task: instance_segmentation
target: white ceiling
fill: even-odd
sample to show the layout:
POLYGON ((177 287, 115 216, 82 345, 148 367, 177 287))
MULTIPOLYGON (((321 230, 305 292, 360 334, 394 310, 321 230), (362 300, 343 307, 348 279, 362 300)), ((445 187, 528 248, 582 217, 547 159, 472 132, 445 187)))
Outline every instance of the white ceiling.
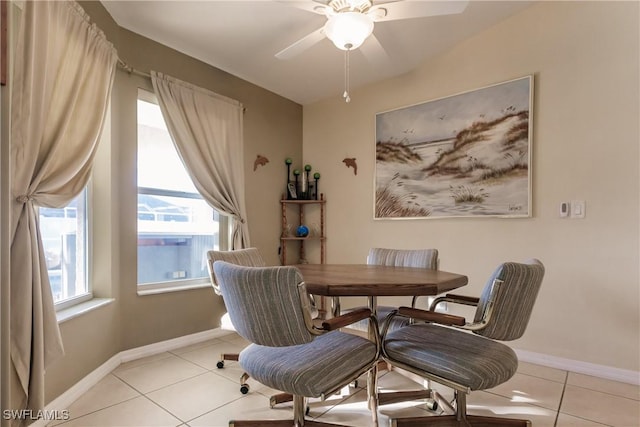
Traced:
MULTIPOLYGON (((101 0, 103 5, 120 26, 184 53, 303 105, 330 97, 341 97, 344 87, 344 52, 338 49, 326 38, 302 53, 289 60, 276 59, 274 55, 299 39, 323 26, 326 21, 326 17, 292 6, 295 0, 225 1, 218 0, 198 1, 181 0, 177 1, 158 0, 130 1, 101 0)), ((375 23, 374 34, 388 55, 387 61, 371 64, 360 51, 352 52, 350 59, 350 81, 352 90, 363 85, 405 73, 437 54, 531 5, 533 1, 495 1, 471 0, 462 14, 438 16, 375 23)), ((368 39, 360 49, 367 49, 368 39)), ((402 0, 407 1, 431 1, 427 0, 402 0)))

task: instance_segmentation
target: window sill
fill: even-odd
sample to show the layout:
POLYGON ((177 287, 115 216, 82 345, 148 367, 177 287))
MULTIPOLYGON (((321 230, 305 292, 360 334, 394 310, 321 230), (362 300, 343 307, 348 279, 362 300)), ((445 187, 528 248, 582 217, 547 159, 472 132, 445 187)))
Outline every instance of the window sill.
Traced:
POLYGON ((115 301, 113 298, 94 298, 89 300, 72 306, 58 311, 56 313, 58 323, 60 324, 94 310, 103 306, 105 306, 115 301))
POLYGON ((137 292, 137 296, 142 296, 159 294, 173 292, 185 291, 190 290, 206 288, 212 288, 212 284, 208 281, 199 282, 188 284, 173 284, 151 285, 138 285, 137 292))

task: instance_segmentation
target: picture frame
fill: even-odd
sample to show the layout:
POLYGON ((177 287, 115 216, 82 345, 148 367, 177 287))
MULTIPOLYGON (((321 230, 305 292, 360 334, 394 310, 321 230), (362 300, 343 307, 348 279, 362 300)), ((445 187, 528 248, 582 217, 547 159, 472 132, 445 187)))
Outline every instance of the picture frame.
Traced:
POLYGON ((374 179, 374 219, 422 219, 464 217, 491 217, 524 218, 532 216, 531 189, 531 165, 533 93, 533 74, 524 77, 429 101, 376 114, 376 157, 374 179))
POLYGON ((295 200, 297 199, 297 191, 295 183, 291 182, 289 182, 287 186, 290 198, 290 199, 295 200))

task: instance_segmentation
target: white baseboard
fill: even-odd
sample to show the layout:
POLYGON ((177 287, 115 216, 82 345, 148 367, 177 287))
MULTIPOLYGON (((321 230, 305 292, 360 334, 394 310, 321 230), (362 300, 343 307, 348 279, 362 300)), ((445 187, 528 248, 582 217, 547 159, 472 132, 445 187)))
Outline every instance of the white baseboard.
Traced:
MULTIPOLYGON (((232 332, 218 328, 188 335, 120 352, 101 365, 71 387, 58 397, 45 406, 45 411, 61 410, 69 407, 72 403, 83 395, 91 388, 115 369, 121 364, 127 362, 183 347, 226 335, 232 332)), ((49 421, 41 419, 31 424, 32 427, 45 427, 49 421)))
MULTIPOLYGON (((68 408, 73 402, 79 398, 91 388, 115 369, 121 364, 120 354, 116 354, 107 361, 91 372, 51 402, 45 407, 45 411, 59 411, 68 408)), ((34 427, 42 427, 46 426, 49 420, 39 419, 30 425, 34 427)))
POLYGON ((531 363, 539 365, 592 376, 605 379, 636 385, 640 385, 640 372, 622 369, 580 361, 562 358, 523 350, 514 349, 520 361, 531 363))
MULTIPOLYGON (((142 358, 227 335, 232 332, 218 328, 180 337, 120 352, 112 357, 47 405, 44 410, 60 410, 68 407, 102 379, 123 363, 142 358)), ((563 358, 522 350, 515 349, 516 354, 521 361, 592 376, 636 385, 640 385, 640 372, 632 371, 563 358)), ((30 425, 34 427, 45 427, 48 421, 44 420, 39 420, 30 425)))
POLYGON ((194 344, 229 334, 230 332, 218 328, 210 330, 204 331, 176 338, 124 351, 119 353, 120 359, 120 363, 123 363, 142 358, 194 344))

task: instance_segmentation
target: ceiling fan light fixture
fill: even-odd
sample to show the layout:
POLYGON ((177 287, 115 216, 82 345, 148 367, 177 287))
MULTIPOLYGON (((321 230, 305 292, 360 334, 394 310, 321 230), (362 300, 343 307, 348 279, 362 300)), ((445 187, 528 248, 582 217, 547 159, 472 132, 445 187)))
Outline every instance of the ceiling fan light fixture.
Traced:
POLYGON ((372 6, 371 0, 331 0, 328 4, 329 7, 336 12, 352 11, 356 11, 364 13, 372 6))
POLYGON ((342 50, 351 50, 356 49, 361 46, 364 41, 372 34, 374 26, 374 22, 369 16, 359 12, 342 12, 329 17, 324 27, 324 31, 326 35, 334 44, 338 48, 342 50))

